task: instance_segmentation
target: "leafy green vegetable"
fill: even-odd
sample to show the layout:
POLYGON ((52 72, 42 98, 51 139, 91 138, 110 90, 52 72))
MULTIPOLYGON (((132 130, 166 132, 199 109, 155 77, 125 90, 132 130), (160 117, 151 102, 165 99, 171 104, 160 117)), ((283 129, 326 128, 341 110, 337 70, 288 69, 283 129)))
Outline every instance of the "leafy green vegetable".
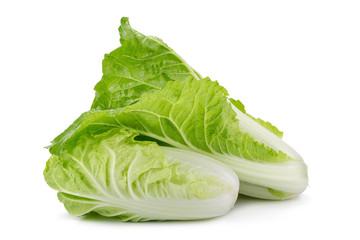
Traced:
POLYGON ((121 126, 137 130, 141 134, 161 141, 178 148, 190 150, 210 156, 230 166, 237 174, 240 180, 285 192, 295 195, 304 190, 307 184, 306 167, 302 161, 290 158, 287 154, 273 149, 256 140, 249 134, 239 127, 238 115, 234 112, 232 107, 227 98, 227 91, 217 83, 206 78, 199 80, 189 79, 181 83, 177 82, 170 82, 162 89, 156 92, 144 94, 137 103, 121 109, 103 110, 92 110, 84 114, 81 121, 75 121, 81 123, 76 127, 72 126, 54 141, 49 150, 55 154, 60 154, 63 147, 77 146, 76 140, 85 132, 98 132, 110 128, 121 126), (66 140, 62 136, 67 136, 66 140))
POLYGON ((100 134, 84 134, 79 138, 75 147, 70 150, 65 149, 61 155, 52 155, 48 161, 44 173, 47 183, 58 192, 59 201, 63 202, 70 214, 78 216, 93 212, 109 217, 116 217, 124 221, 138 221, 174 219, 179 220, 208 218, 222 215, 231 209, 237 197, 238 187, 238 180, 236 176, 229 168, 206 156, 187 151, 172 148, 160 147, 155 142, 141 141, 135 141, 134 137, 138 134, 134 131, 122 128, 116 128, 100 134))
POLYGON ((61 156, 65 151, 71 151, 77 147, 79 139, 85 134, 101 134, 120 126, 136 130, 141 134, 137 139, 155 141, 160 145, 164 145, 195 152, 212 157, 231 167, 237 174, 240 180, 240 193, 256 197, 268 199, 284 199, 293 197, 302 192, 307 186, 307 168, 300 155, 281 139, 283 133, 270 123, 254 117, 247 113, 244 106, 240 101, 229 98, 226 90, 217 83, 207 78, 201 79, 200 75, 160 39, 142 34, 131 28, 127 18, 123 18, 119 29, 122 46, 105 56, 103 63, 103 76, 101 80, 95 87, 96 94, 90 111, 83 114, 66 130, 53 140, 50 153, 61 156))
POLYGON ((112 109, 126 106, 138 101, 143 93, 155 91, 161 89, 168 81, 177 81, 181 82, 189 78, 199 79, 199 75, 178 55, 159 38, 146 36, 131 28, 129 23, 128 18, 122 18, 119 30, 121 38, 120 39, 122 46, 113 51, 109 54, 106 54, 103 63, 103 77, 95 87, 96 95, 91 108, 100 109, 112 109))

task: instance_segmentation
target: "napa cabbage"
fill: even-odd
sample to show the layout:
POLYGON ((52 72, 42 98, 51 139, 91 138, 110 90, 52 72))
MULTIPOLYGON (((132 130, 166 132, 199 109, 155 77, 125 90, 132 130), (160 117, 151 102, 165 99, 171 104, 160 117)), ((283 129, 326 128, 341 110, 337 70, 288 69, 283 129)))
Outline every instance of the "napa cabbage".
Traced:
POLYGON ((302 158, 295 150, 282 140, 283 133, 270 123, 254 117, 247 113, 244 106, 240 101, 229 98, 227 91, 216 82, 212 81, 208 78, 203 78, 192 68, 172 49, 157 37, 146 36, 138 32, 131 27, 127 18, 122 18, 119 29, 121 46, 105 56, 103 63, 103 77, 95 86, 95 97, 90 111, 83 114, 63 133, 54 139, 50 151, 54 153, 61 153, 63 145, 75 144, 77 137, 81 135, 83 131, 101 132, 113 127, 122 126, 137 130, 142 136, 164 145, 194 151, 214 158, 230 166, 237 174, 241 182, 240 193, 256 197, 271 199, 283 199, 293 197, 305 190, 308 181, 307 172, 307 167, 302 158), (274 195, 274 191, 283 193, 274 195))
POLYGON ((176 220, 202 219, 223 215, 231 209, 239 193, 254 197, 266 199, 288 199, 296 196, 305 190, 308 182, 307 167, 302 158, 292 147, 282 140, 283 132, 267 121, 254 117, 247 112, 242 102, 229 97, 228 91, 217 82, 202 76, 185 62, 179 55, 159 38, 142 34, 132 28, 127 18, 122 18, 119 29, 121 46, 105 56, 102 64, 103 76, 95 87, 95 96, 90 110, 82 114, 63 132, 54 139, 49 147, 51 155, 44 172, 45 179, 49 186, 58 191, 58 197, 70 214, 80 216, 93 212, 109 217, 115 217, 123 221, 176 220))
POLYGON ((86 133, 78 139, 76 146, 70 149, 65 149, 61 155, 52 155, 48 161, 44 173, 45 179, 49 186, 58 191, 58 197, 70 214, 80 216, 93 212, 108 217, 114 217, 123 221, 174 220, 189 220, 216 217, 224 214, 232 208, 237 197, 239 185, 237 177, 231 169, 217 161, 209 157, 189 151, 159 146, 155 142, 133 140, 137 132, 119 127, 99 134, 86 133))

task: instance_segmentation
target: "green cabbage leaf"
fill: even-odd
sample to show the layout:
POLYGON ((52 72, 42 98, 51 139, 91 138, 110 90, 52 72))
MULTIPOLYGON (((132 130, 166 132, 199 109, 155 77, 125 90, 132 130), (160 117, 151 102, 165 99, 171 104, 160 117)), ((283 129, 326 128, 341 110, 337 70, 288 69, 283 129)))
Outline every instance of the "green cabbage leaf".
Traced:
POLYGON ((198 73, 194 70, 176 53, 159 38, 150 36, 146 36, 131 28, 128 18, 125 17, 121 19, 121 25, 119 28, 121 46, 110 53, 105 55, 102 65, 103 73, 103 77, 96 85, 94 89, 96 93, 92 106, 95 109, 112 109, 127 106, 138 101, 142 94, 146 92, 151 92, 162 89, 168 81, 176 81, 181 82, 189 78, 199 79, 198 73))
POLYGON ((119 127, 99 134, 83 134, 78 140, 76 146, 71 149, 65 149, 61 155, 52 155, 48 161, 44 173, 45 179, 49 186, 58 191, 58 197, 70 214, 77 216, 81 216, 91 212, 95 212, 106 217, 115 217, 123 221, 174 220, 185 220, 209 218, 223 215, 232 208, 237 197, 239 185, 237 177, 230 168, 209 157, 191 152, 172 148, 160 147, 154 142, 133 140, 137 132, 119 127))

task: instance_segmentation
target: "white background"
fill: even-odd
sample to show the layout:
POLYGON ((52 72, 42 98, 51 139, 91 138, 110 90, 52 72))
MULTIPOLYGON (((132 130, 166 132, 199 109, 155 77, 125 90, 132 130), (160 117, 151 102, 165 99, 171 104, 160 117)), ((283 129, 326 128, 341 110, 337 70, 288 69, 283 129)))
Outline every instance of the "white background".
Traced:
POLYGON ((360 1, 224 1, 126 1, 0 1, 0 33, 1 175, 1 224, 0 239, 162 239, 330 239, 360 239, 360 216, 360 145, 359 85, 360 77, 360 1), (71 217, 57 199, 56 192, 47 186, 42 175, 49 153, 44 147, 79 115, 90 107, 94 94, 93 87, 101 77, 101 62, 104 55, 119 46, 117 29, 122 16, 128 16, 133 27, 143 33, 160 37, 200 73, 218 81, 229 90, 230 95, 243 101, 249 113, 271 122, 284 132, 284 139, 302 155, 309 167, 310 186, 300 197, 287 201, 267 201, 241 197, 228 215, 207 221, 178 222, 124 223, 105 219, 71 217))

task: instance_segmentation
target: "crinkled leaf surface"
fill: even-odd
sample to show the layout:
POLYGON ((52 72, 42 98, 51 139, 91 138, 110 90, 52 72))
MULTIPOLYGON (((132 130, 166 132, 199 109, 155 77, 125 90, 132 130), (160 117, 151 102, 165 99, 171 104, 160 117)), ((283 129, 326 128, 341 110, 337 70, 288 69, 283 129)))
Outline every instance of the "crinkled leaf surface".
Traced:
MULTIPOLYGON (((105 55, 103 62, 103 77, 95 87, 96 94, 91 108, 105 110, 128 106, 138 101, 143 93, 156 91, 162 88, 169 81, 176 81, 181 82, 189 78, 200 79, 200 75, 184 61, 184 60, 159 38, 142 34, 135 30, 130 26, 128 18, 124 17, 121 21, 121 25, 119 28, 121 46, 110 53, 105 55)), ((230 99, 231 103, 254 120, 281 138, 283 133, 270 123, 259 118, 255 118, 245 112, 244 105, 238 100, 230 99)))
POLYGON ((257 118, 256 118, 247 113, 246 113, 244 104, 238 100, 233 100, 235 99, 229 98, 230 102, 238 109, 245 114, 251 118, 262 126, 270 131, 277 136, 281 138, 282 138, 283 134, 283 132, 279 130, 276 126, 272 125, 270 122, 262 120, 263 119, 257 118))
POLYGON ((189 79, 183 82, 170 82, 161 90, 143 95, 139 102, 122 109, 115 109, 102 111, 92 110, 83 114, 63 133, 54 139, 50 151, 55 154, 60 154, 63 148, 76 145, 76 140, 85 132, 99 133, 118 126, 123 126, 137 130, 142 134, 181 148, 192 149, 202 153, 226 155, 259 162, 283 162, 291 159, 285 154, 274 150, 258 142, 245 132, 241 131, 236 115, 227 99, 227 91, 217 83, 207 78, 201 80, 189 79))
POLYGON ((186 146, 192 149, 213 154, 220 154, 238 157, 254 161, 271 162, 283 162, 291 159, 284 154, 273 150, 256 141, 245 132, 241 131, 236 115, 227 99, 227 91, 217 83, 206 78, 199 80, 190 79, 181 83, 177 82, 169 82, 162 90, 149 94, 144 95, 139 102, 123 109, 116 118, 121 125, 138 130, 142 134, 154 137, 175 146, 186 146))
POLYGON ((71 150, 66 150, 60 155, 52 155, 48 161, 44 173, 46 181, 50 186, 58 191, 59 200, 63 203, 70 214, 78 216, 93 212, 110 217, 116 217, 124 221, 135 221, 171 219, 197 219, 213 217, 226 213, 233 205, 237 197, 238 187, 238 180, 235 174, 227 167, 208 157, 181 150, 161 149, 155 142, 141 141, 135 141, 136 131, 121 128, 116 128, 100 134, 85 134, 78 139, 76 147, 71 150))
POLYGON ((121 46, 109 54, 106 54, 103 63, 103 77, 95 87, 96 95, 91 108, 100 109, 112 109, 126 106, 138 101, 143 93, 155 91, 160 89, 169 81, 177 81, 181 82, 189 78, 199 78, 198 74, 177 54, 161 40, 155 37, 146 36, 132 29, 127 18, 122 18, 119 29, 121 46))
POLYGON ((213 157, 231 167, 238 175, 240 180, 291 193, 302 191, 307 182, 306 167, 302 162, 293 160, 283 152, 274 150, 257 141, 250 135, 239 127, 239 121, 228 100, 226 90, 217 83, 206 78, 199 80, 189 79, 183 82, 170 82, 161 90, 143 95, 139 102, 122 109, 102 110, 92 110, 85 114, 85 119, 79 121, 77 127, 72 126, 53 142, 50 151, 54 154, 61 154, 62 150, 76 146, 76 142, 79 137, 88 131, 97 132, 97 127, 101 130, 123 126, 136 130, 143 135, 159 140, 175 147, 195 151, 213 157))

